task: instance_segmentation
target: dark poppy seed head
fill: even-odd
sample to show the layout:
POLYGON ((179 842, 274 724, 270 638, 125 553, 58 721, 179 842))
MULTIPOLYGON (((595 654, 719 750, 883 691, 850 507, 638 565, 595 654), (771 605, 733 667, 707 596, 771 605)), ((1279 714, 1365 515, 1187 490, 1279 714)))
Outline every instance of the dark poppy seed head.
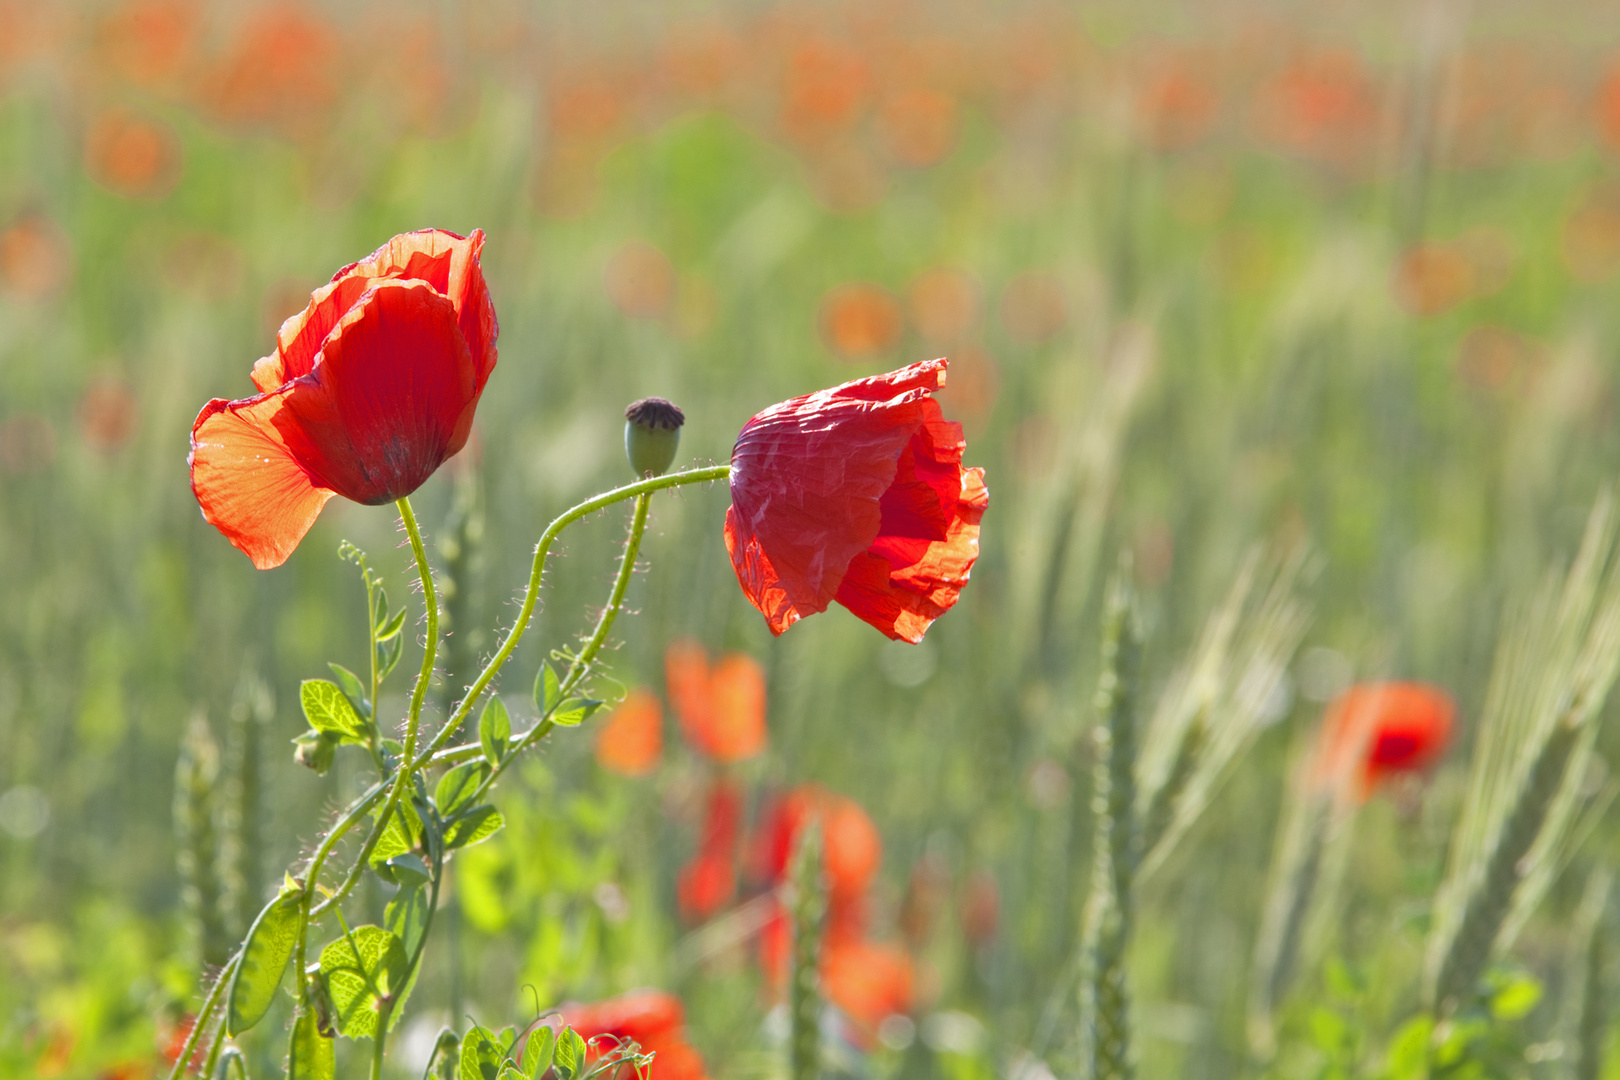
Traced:
POLYGON ((633 424, 653 430, 668 431, 678 430, 684 423, 684 414, 681 409, 668 400, 660 397, 648 397, 636 401, 627 407, 625 414, 626 419, 633 424))

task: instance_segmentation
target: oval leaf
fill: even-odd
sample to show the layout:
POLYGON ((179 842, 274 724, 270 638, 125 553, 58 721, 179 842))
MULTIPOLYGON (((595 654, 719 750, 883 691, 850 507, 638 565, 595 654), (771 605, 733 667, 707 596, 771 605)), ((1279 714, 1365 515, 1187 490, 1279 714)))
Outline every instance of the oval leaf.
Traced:
POLYGON ((491 766, 498 766, 505 754, 510 742, 511 727, 509 713, 498 695, 492 694, 481 713, 478 728, 484 755, 491 766))
POLYGON ((544 662, 537 676, 534 692, 535 703, 542 717, 549 715, 561 700, 561 691, 560 680, 549 662, 544 662))
POLYGON ((489 775, 490 767, 482 762, 468 762, 448 770, 440 779, 436 787, 434 801, 442 817, 450 818, 466 807, 473 796, 489 775))
POLYGON ((492 805, 485 804, 468 811, 446 826, 445 835, 445 847, 451 850, 474 845, 488 838, 504 826, 504 819, 492 805))
POLYGON ((311 679, 302 682, 300 694, 302 708, 307 720, 315 730, 330 732, 341 736, 347 741, 364 742, 366 728, 363 720, 338 685, 328 680, 311 679))
POLYGON ((505 1057, 489 1031, 475 1025, 463 1039, 460 1059, 459 1080, 496 1080, 505 1057))
POLYGON ((235 1036, 248 1030, 261 1020, 272 1004, 296 945, 303 916, 302 890, 285 891, 274 899, 262 910, 249 931, 240 961, 229 988, 226 1025, 227 1034, 235 1036))
POLYGON ((385 641, 380 642, 376 645, 378 680, 386 678, 397 665, 401 656, 404 639, 403 635, 396 634, 385 641))
POLYGON ((402 996, 408 963, 403 945, 397 936, 379 926, 363 925, 327 945, 321 952, 320 969, 325 978, 338 1032, 349 1038, 375 1037, 379 1013, 388 1010, 390 1029, 401 1012, 394 1007, 402 996))
POLYGON ((328 666, 333 672, 339 686, 361 716, 369 717, 371 710, 363 685, 357 675, 348 669, 336 663, 329 662, 328 666))
POLYGON ((586 1057, 586 1045, 582 1037, 570 1028, 565 1028, 557 1039, 553 1054, 553 1068, 559 1080, 575 1080, 583 1070, 586 1057))
POLYGON ((555 1034, 549 1026, 540 1026, 531 1031, 527 1039, 522 1057, 522 1071, 527 1080, 538 1080, 551 1067, 555 1042, 555 1034))

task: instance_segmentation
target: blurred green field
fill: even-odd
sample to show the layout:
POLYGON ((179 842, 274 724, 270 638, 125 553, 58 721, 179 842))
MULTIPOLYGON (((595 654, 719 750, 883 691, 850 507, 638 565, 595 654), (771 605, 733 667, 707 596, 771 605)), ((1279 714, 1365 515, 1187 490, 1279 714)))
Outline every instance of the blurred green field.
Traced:
MULTIPOLYGON (((390 1051, 390 1075, 419 1075, 441 1023, 523 1024, 554 1005, 652 985, 676 992, 713 1078, 786 1076, 782 1029, 738 904, 702 926, 682 919, 676 897, 716 775, 736 782, 755 826, 774 795, 812 781, 863 806, 883 837, 865 932, 910 958, 905 1017, 839 1067, 859 1076, 1078 1076, 1077 952, 1093 856, 1089 798, 1102 586, 1120 551, 1131 554, 1144 626, 1143 725, 1253 551, 1265 568, 1303 559, 1297 594, 1310 619, 1242 757, 1163 869, 1141 884, 1130 964, 1142 1076, 1394 1076, 1389 1040, 1419 1007, 1419 968, 1499 639, 1521 602, 1576 553, 1592 506, 1616 473, 1620 255, 1620 19, 1597 9, 1396 9, 867 4, 315 6, 139 0, 54 6, 0 2, 0 1076, 155 1077, 211 948, 182 883, 176 753, 200 720, 222 758, 204 818, 222 839, 220 917, 234 940, 335 809, 371 781, 357 754, 320 778, 291 762, 300 681, 364 662, 365 594, 338 543, 363 547, 399 602, 421 603, 393 511, 334 500, 286 566, 259 573, 200 517, 186 478, 187 431, 205 400, 247 396, 251 364, 327 275, 407 229, 482 230, 502 352, 469 447, 414 498, 437 560, 454 537, 452 626, 436 709, 511 619, 540 530, 581 498, 627 481, 621 412, 633 398, 667 395, 688 417, 677 467, 723 462, 748 416, 774 401, 937 355, 953 358, 943 402, 992 492, 972 584, 919 647, 891 643, 837 607, 774 639, 738 590, 720 536, 727 492, 706 484, 660 496, 609 666, 613 682, 665 694, 664 651, 677 638, 755 658, 767 673, 769 749, 719 767, 684 743, 666 700, 662 762, 639 780, 600 767, 591 729, 559 732, 499 790, 507 829, 454 864, 460 937, 436 944, 390 1051), (1245 1007, 1292 772, 1329 700, 1353 680, 1432 681, 1454 695, 1460 722, 1446 761, 1356 807, 1279 1023, 1284 1050, 1269 1064, 1251 1052, 1245 1007)), ((1585 829, 1505 966, 1545 989, 1524 1016, 1505 1006, 1491 1076, 1573 1076, 1587 952, 1590 880, 1619 855, 1603 760, 1620 748, 1611 723, 1584 778, 1585 829)), ((500 688, 520 725, 541 657, 585 632, 610 583, 626 516, 614 510, 567 533, 535 623, 500 688)), ((280 1027, 245 1046, 255 1075, 275 1071, 280 1027)), ((370 921, 387 898, 374 887, 352 905, 370 921)), ((408 677, 380 707, 402 715, 408 677)))

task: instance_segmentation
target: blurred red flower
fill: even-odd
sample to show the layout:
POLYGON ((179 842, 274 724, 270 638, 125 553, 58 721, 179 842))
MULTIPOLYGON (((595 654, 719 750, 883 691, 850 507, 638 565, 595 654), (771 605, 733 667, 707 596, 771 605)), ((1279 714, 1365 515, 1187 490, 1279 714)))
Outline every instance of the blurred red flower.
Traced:
POLYGON ((645 776, 657 766, 662 747, 662 710, 657 696, 647 689, 637 689, 630 692, 599 729, 594 753, 599 764, 610 771, 633 777, 645 776))
POLYGON ((96 182, 118 194, 134 198, 158 198, 170 192, 179 176, 180 156, 178 140, 166 126, 123 107, 102 112, 91 125, 85 139, 86 168, 96 182))
MULTIPOLYGON (((568 1025, 591 1045, 591 1059, 595 1060, 614 1049, 620 1040, 633 1040, 643 1051, 656 1055, 646 1074, 647 1080, 705 1080, 707 1074, 700 1056, 686 1043, 684 1033, 684 1011, 679 999, 668 993, 648 989, 634 991, 605 1001, 587 1004, 563 1004, 559 1010, 561 1023, 568 1025)), ((630 1080, 634 1071, 625 1065, 612 1080, 630 1080)))
POLYGON ((497 323, 479 263, 484 233, 476 229, 468 239, 436 229, 399 235, 365 259, 344 268, 314 294, 305 310, 282 324, 275 352, 255 363, 252 376, 261 393, 242 400, 213 399, 202 409, 192 429, 192 487, 205 517, 263 570, 284 563, 332 494, 373 506, 410 494, 467 441, 478 399, 496 362, 497 323))
POLYGON ((697 854, 680 872, 677 883, 677 897, 682 916, 689 922, 699 922, 711 918, 731 902, 736 894, 736 851, 743 811, 742 793, 736 785, 722 777, 715 780, 709 790, 697 854))
POLYGON ((819 317, 823 338, 842 359, 856 361, 863 360, 888 351, 897 344, 903 332, 904 316, 898 300, 886 289, 874 284, 856 282, 837 286, 823 298, 819 317))
POLYGON ((711 669, 704 647, 689 639, 679 639, 667 647, 665 660, 666 682, 671 702, 679 719, 683 735, 694 748, 716 762, 727 763, 748 759, 763 751, 767 741, 765 676, 757 662, 744 654, 730 653, 711 669))
POLYGON ((1320 736, 1316 775, 1321 785, 1355 784, 1354 793, 1365 800, 1378 785, 1398 774, 1420 772, 1438 759, 1450 739, 1456 709, 1450 696, 1438 687, 1414 682, 1357 683, 1327 706, 1320 736))
POLYGON ((945 384, 947 361, 940 358, 782 402, 759 413, 744 426, 733 450, 725 539, 740 585, 776 635, 804 616, 825 610, 835 600, 891 638, 919 642, 930 623, 956 603, 978 553, 979 523, 989 500, 981 468, 962 468, 963 441, 960 424, 945 421, 931 393, 945 384))

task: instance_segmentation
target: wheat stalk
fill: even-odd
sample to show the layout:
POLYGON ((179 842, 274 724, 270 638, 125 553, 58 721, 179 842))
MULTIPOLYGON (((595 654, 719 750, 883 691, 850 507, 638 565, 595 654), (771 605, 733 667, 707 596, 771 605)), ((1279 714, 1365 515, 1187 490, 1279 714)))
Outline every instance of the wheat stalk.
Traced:
POLYGON ((1133 879, 1138 857, 1135 815, 1135 755, 1134 708, 1141 647, 1131 610, 1129 593, 1121 575, 1110 588, 1103 635, 1102 672, 1096 697, 1095 754, 1092 806, 1095 823, 1094 864, 1091 889, 1082 929, 1081 1032, 1084 1064, 1093 1080, 1129 1080, 1134 1076, 1129 1021, 1129 988, 1124 965, 1131 928, 1133 879))
POLYGON ((1437 1012, 1448 1013, 1467 999, 1492 955, 1507 948, 1547 890, 1577 830, 1581 783, 1591 759, 1600 710, 1620 667, 1620 569, 1615 558, 1617 523, 1612 500, 1606 492, 1595 502, 1579 552, 1565 575, 1549 574, 1538 594, 1511 614, 1497 651, 1463 810, 1453 838, 1446 874, 1436 898, 1435 917, 1426 955, 1426 995, 1437 1012))

